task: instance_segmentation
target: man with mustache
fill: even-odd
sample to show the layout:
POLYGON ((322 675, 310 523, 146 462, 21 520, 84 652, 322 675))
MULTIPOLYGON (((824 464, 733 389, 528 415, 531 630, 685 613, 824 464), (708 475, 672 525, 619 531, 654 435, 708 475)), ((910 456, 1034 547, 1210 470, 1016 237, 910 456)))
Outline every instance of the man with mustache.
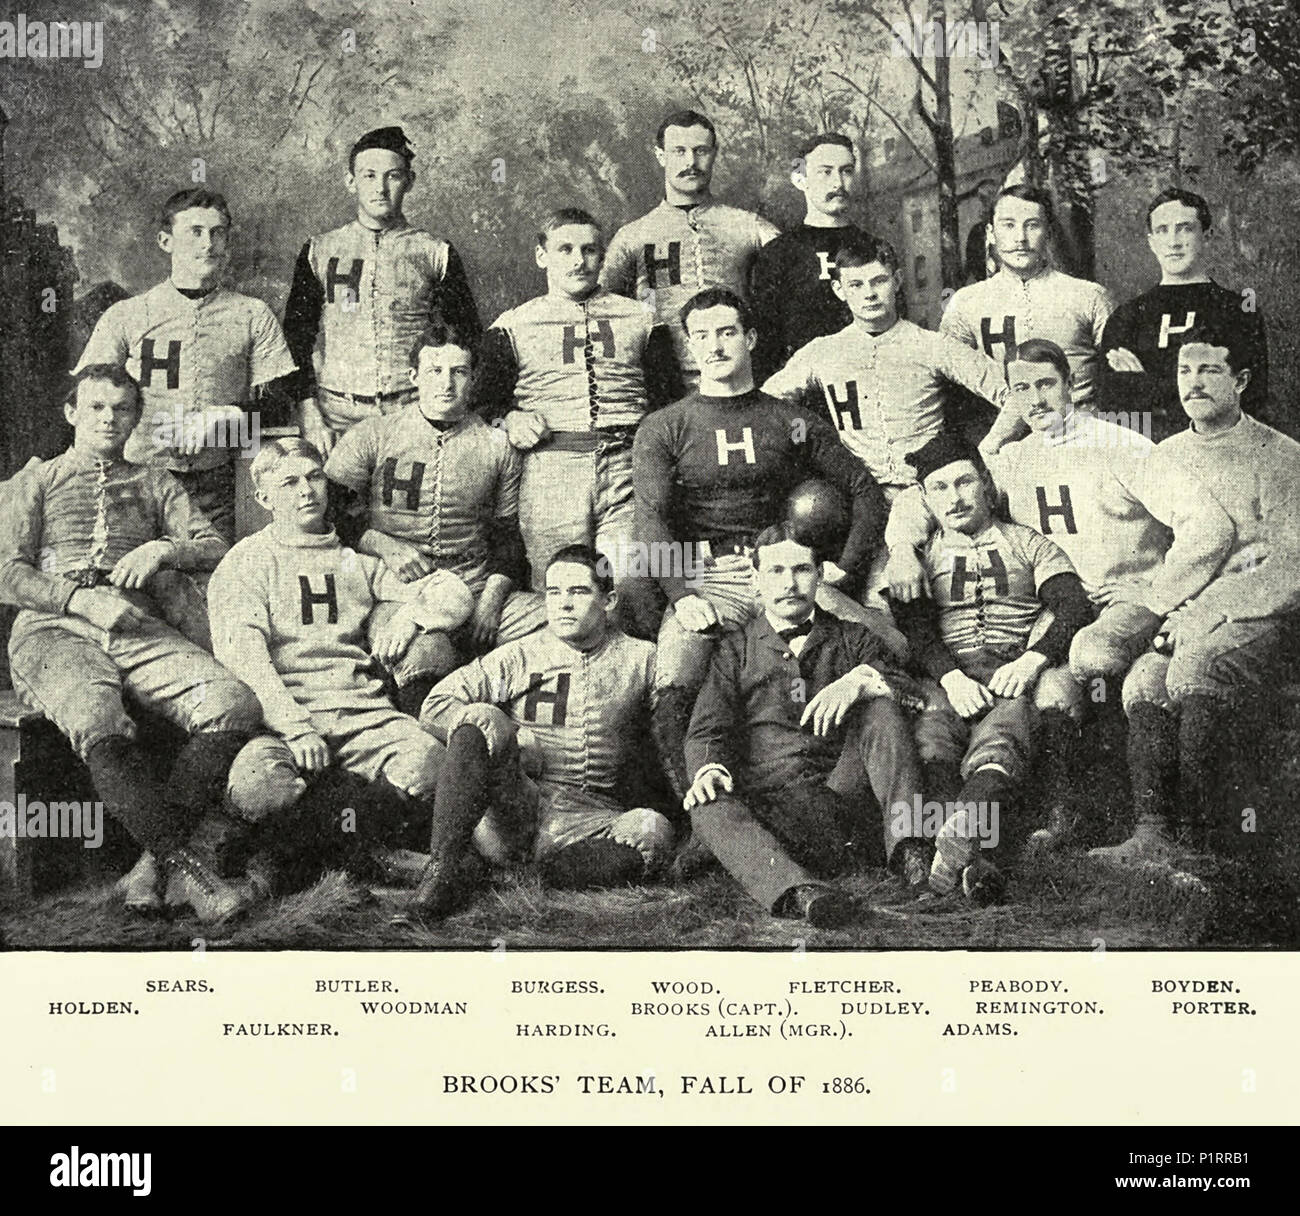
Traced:
POLYGON ((695 387, 700 370, 677 324, 682 306, 700 290, 713 286, 725 287, 747 301, 751 295, 751 277, 757 252, 780 234, 777 228, 759 215, 713 201, 711 184, 718 147, 713 122, 698 112, 688 110, 669 115, 657 129, 655 156, 664 173, 665 199, 654 210, 620 228, 611 241, 601 277, 602 284, 611 291, 639 300, 673 336, 677 359, 687 388, 695 387))
MULTIPOLYGON (((1107 321, 1115 306, 1110 293, 1099 284, 1069 276, 1051 266, 1049 256, 1053 209, 1050 196, 1036 186, 1016 185, 1003 189, 997 197, 989 230, 1000 269, 988 279, 959 288, 945 308, 939 330, 1003 363, 1009 350, 1032 338, 1046 338, 1062 348, 1070 362, 1073 399, 1080 409, 1093 403, 1100 362, 1098 350, 1107 321)), ((1006 408, 980 446, 985 454, 1026 433, 1017 409, 1006 408)))
POLYGON ((1202 326, 1188 330, 1178 351, 1177 384, 1190 427, 1158 444, 1152 458, 1207 485, 1236 528, 1235 545, 1217 578, 1166 620, 1156 646, 1134 663, 1122 687, 1129 724, 1128 756, 1136 819, 1132 836, 1118 845, 1091 850, 1090 857, 1109 865, 1173 864, 1186 854, 1244 839, 1237 814, 1215 802, 1216 780, 1225 754, 1225 728, 1243 720, 1243 708, 1285 675, 1296 648, 1300 582, 1300 443, 1244 413, 1241 405, 1251 374, 1242 329, 1202 326))
POLYGON ((235 539, 235 446, 230 436, 243 431, 244 414, 258 389, 293 372, 294 362, 279 325, 265 302, 221 287, 220 279, 228 259, 232 217, 224 197, 201 187, 174 193, 163 206, 157 244, 170 257, 170 277, 147 292, 110 306, 98 321, 73 373, 102 362, 125 367, 139 385, 142 405, 136 429, 127 444, 124 458, 170 471, 185 488, 194 506, 209 517, 228 545, 235 539))
POLYGON ((1147 242, 1161 269, 1161 283, 1119 307, 1107 322, 1101 346, 1106 361, 1102 377, 1106 409, 1149 415, 1149 437, 1158 442, 1187 427, 1187 416, 1180 405, 1177 388, 1177 353, 1185 335, 1195 325, 1208 323, 1238 331, 1252 372, 1241 405, 1251 416, 1276 426, 1282 420, 1270 412, 1266 328, 1262 311, 1254 306, 1254 292, 1236 292, 1211 280, 1208 265, 1213 221, 1208 203, 1199 194, 1171 187, 1158 194, 1147 208, 1147 242))
MULTIPOLYGON (((920 554, 930 598, 900 607, 899 616, 915 660, 932 680, 915 732, 929 797, 949 803, 953 812, 938 835, 929 888, 941 896, 960 890, 973 903, 997 902, 1005 885, 1000 871, 980 850, 974 838, 988 839, 974 815, 1003 812, 1027 771, 1035 749, 1035 691, 1042 682, 1061 683, 1061 691, 1038 690, 1039 700, 1057 704, 1071 693, 1069 674, 1062 667, 1074 636, 1091 618, 1090 605, 1069 559, 1055 543, 1028 527, 994 519, 992 480, 976 448, 958 436, 943 432, 910 456, 928 508, 940 525, 920 554), (1050 626, 1031 642, 1044 607, 1054 615, 1050 626)), ((1051 749, 1048 760, 1060 759, 1060 749, 1051 749)), ((1056 789, 1063 780, 1059 771, 1052 775, 1056 789)))
POLYGON ((815 606, 824 564, 819 551, 795 539, 795 528, 787 522, 765 529, 755 538, 753 561, 761 612, 720 641, 692 715, 685 753, 692 782, 684 800, 694 831, 750 895, 768 911, 825 927, 844 922, 852 913, 851 903, 824 879, 879 855, 869 844, 879 831, 884 807, 885 856, 913 893, 928 881, 932 852, 895 808, 912 806, 920 790, 920 772, 909 721, 893 695, 911 684, 871 630, 815 606))
POLYGON ((749 309, 734 293, 711 287, 690 299, 680 321, 702 369, 699 389, 646 419, 637 435, 633 455, 637 540, 651 551, 679 554, 679 566, 653 572, 671 604, 658 633, 656 728, 664 761, 681 795, 689 783, 683 771, 686 726, 709 660, 723 631, 740 628, 756 613, 754 569, 749 557, 756 535, 784 518, 789 493, 812 477, 832 483, 850 506, 851 524, 836 562, 845 576, 839 588, 819 587, 821 602, 877 625, 870 613, 847 599, 867 575, 883 529, 886 508, 883 493, 864 466, 845 449, 819 412, 794 406, 759 391, 754 385, 751 356, 757 337, 749 309))
MULTIPOLYGON (((1072 697, 1068 686, 1053 679, 1046 688, 1067 697, 1054 703, 1039 698, 1040 732, 1067 761, 1077 756, 1081 762, 1062 776, 1061 799, 1050 806, 1045 826, 1031 839, 1035 848, 1054 849, 1066 844, 1074 834, 1076 791, 1087 787, 1076 725, 1088 705, 1082 686, 1099 678, 1122 680, 1158 631, 1164 618, 1207 586, 1231 550, 1235 536, 1232 523, 1204 484, 1172 463, 1155 457, 1153 444, 1138 432, 1075 409, 1071 396, 1068 359, 1057 344, 1033 338, 1012 350, 1005 370, 1011 397, 1033 433, 986 458, 999 494, 1004 496, 1010 519, 1050 537, 1069 556, 1091 600, 1096 619, 1076 633, 1070 649, 1070 672, 1079 688, 1072 697)), ((918 487, 896 497, 886 531, 891 595, 897 603, 910 603, 928 591, 917 551, 925 547, 934 524, 918 487)))
POLYGON ((404 200, 415 182, 414 153, 401 127, 385 127, 365 133, 350 149, 346 187, 356 200, 356 217, 341 227, 311 238, 300 250, 285 313, 285 331, 299 370, 293 388, 303 435, 327 456, 339 436, 363 418, 394 411, 416 399, 409 377, 409 351, 429 322, 442 319, 475 344, 483 330, 465 271, 452 244, 408 223, 403 213, 404 200), (319 336, 323 341, 323 358, 318 385, 312 357, 319 336))
POLYGON ((857 155, 851 138, 831 131, 814 137, 798 149, 789 180, 805 197, 806 214, 802 224, 764 245, 755 259, 753 277, 755 314, 760 326, 760 339, 754 358, 760 381, 782 368, 791 355, 816 338, 842 330, 852 319, 848 305, 834 287, 835 257, 846 242, 873 238, 850 220, 857 178, 857 155))
MULTIPOLYGON (((475 408, 488 420, 498 421, 524 461, 519 488, 519 522, 535 590, 542 590, 545 571, 553 553, 570 544, 591 544, 614 560, 631 535, 633 514, 632 442, 643 416, 681 394, 670 337, 643 306, 601 286, 598 278, 605 254, 603 230, 593 216, 578 208, 564 208, 547 215, 537 235, 535 259, 546 275, 547 293, 502 314, 486 333, 474 386, 475 408)), ((615 568, 620 624, 639 635, 652 636, 658 619, 649 582, 615 568)))

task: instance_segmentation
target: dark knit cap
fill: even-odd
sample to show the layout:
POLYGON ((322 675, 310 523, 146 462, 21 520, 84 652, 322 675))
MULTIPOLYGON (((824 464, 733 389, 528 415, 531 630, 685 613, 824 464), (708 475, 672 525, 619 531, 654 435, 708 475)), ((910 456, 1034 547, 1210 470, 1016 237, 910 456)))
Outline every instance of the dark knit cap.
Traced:
POLYGON ((979 469, 983 470, 984 464, 977 448, 958 434, 944 431, 926 443, 923 447, 907 456, 907 461, 916 471, 918 481, 923 483, 930 474, 952 463, 965 460, 970 461, 979 469))
POLYGON ((415 154, 400 126, 391 126, 372 130, 365 134, 354 144, 350 154, 350 160, 354 160, 359 153, 372 149, 381 149, 391 151, 399 155, 409 164, 415 154))

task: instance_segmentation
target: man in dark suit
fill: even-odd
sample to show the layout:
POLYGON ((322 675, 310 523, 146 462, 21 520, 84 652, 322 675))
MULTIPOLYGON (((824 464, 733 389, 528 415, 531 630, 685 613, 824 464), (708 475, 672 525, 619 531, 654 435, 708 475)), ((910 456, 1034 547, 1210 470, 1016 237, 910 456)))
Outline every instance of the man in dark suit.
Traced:
POLYGON ((801 918, 822 927, 845 923, 852 915, 851 901, 823 878, 854 868, 869 855, 869 841, 884 821, 886 857, 909 885, 924 885, 930 846, 912 835, 915 818, 897 809, 910 810, 920 790, 920 770, 906 714, 896 698, 908 686, 877 634, 814 607, 822 575, 821 555, 796 539, 789 523, 766 529, 756 540, 753 558, 763 613, 721 639, 693 713, 686 746, 688 771, 694 778, 684 801, 695 833, 750 894, 774 914, 801 918))

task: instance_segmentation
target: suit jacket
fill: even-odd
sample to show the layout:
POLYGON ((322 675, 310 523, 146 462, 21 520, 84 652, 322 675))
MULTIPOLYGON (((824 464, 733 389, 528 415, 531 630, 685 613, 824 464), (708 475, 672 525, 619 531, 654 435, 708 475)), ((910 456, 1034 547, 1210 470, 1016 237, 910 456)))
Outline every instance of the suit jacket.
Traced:
POLYGON ((751 794, 772 795, 793 783, 825 779, 834 767, 857 715, 850 713, 838 729, 822 739, 798 724, 809 701, 828 685, 861 664, 870 664, 896 688, 910 682, 891 662, 883 642, 867 628, 820 609, 798 659, 761 614, 743 629, 727 634, 719 644, 693 712, 686 745, 687 772, 693 777, 705 764, 723 764, 737 782, 737 788, 751 794))

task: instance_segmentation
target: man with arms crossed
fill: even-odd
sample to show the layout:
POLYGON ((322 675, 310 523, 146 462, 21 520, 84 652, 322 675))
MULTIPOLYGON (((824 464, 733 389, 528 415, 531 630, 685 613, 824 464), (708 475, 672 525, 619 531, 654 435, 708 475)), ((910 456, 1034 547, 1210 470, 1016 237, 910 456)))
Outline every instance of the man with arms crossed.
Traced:
POLYGON ((1262 312, 1254 307, 1254 292, 1235 292, 1212 281, 1208 268, 1212 220, 1208 203, 1199 194, 1179 189, 1166 189, 1155 197, 1147 209, 1147 242, 1161 269, 1160 284, 1117 308, 1108 321, 1101 346, 1106 362, 1102 378, 1104 408, 1150 418, 1149 437, 1158 442, 1185 428, 1188 422, 1177 395, 1177 352, 1186 333, 1195 325, 1209 323, 1235 334, 1253 371, 1241 404, 1253 418, 1277 425, 1269 409, 1266 329, 1262 312))

